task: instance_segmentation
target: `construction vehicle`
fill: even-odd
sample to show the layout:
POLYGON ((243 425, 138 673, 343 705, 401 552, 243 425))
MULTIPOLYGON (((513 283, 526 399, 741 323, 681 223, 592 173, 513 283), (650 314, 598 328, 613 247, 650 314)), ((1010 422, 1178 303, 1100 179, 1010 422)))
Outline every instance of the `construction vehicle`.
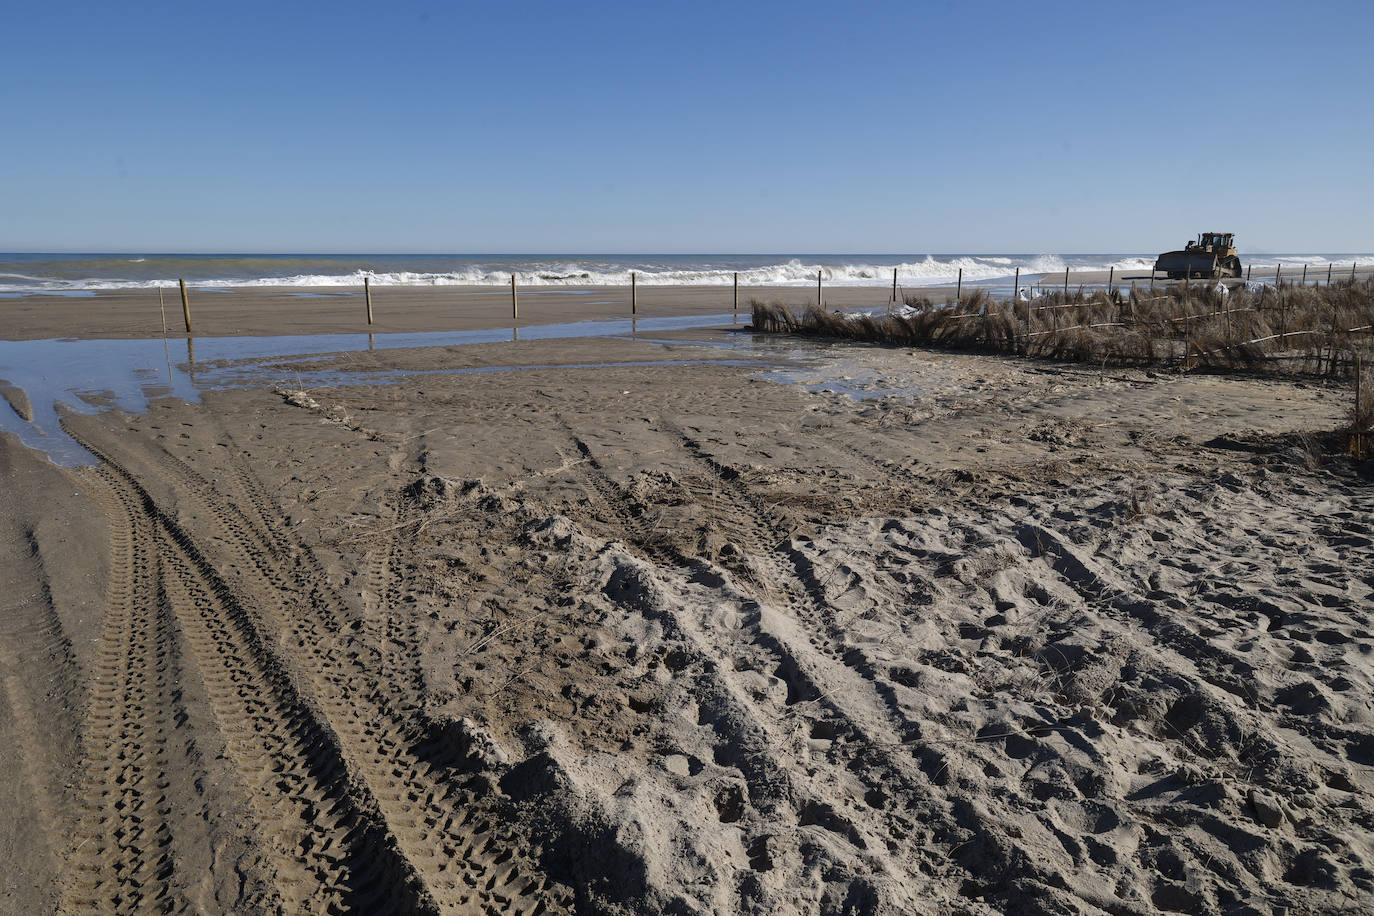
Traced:
POLYGON ((1154 266, 1154 272, 1164 271, 1169 279, 1215 279, 1241 276, 1241 265, 1234 246, 1232 233, 1203 232, 1199 234, 1197 240, 1187 243, 1184 249, 1167 252, 1158 256, 1154 266))

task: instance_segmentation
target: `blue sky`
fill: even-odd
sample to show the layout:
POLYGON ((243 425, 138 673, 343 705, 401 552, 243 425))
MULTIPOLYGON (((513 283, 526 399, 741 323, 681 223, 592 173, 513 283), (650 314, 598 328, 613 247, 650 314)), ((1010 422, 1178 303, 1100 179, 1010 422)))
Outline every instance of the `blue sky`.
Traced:
POLYGON ((9 10, 0 69, 0 250, 466 252, 1155 252, 1205 229, 1233 231, 1250 251, 1374 252, 1374 56, 1369 50, 1374 5, 1366 3, 873 3, 641 4, 185 3, 13 5, 9 10))

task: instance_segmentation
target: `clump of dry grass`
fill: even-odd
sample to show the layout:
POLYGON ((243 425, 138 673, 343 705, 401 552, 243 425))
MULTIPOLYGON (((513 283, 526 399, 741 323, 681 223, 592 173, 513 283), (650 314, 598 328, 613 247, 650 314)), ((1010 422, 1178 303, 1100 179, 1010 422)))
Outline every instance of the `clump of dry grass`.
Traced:
POLYGON ((809 307, 800 312, 781 304, 752 302, 754 329, 883 344, 1006 353, 1107 365, 1177 365, 1183 368, 1240 368, 1351 377, 1354 356, 1374 339, 1374 282, 1361 281, 1321 286, 1262 287, 1253 292, 1242 287, 1223 293, 1213 284, 1168 286, 1155 291, 1051 293, 1028 301, 996 301, 981 289, 958 301, 938 304, 923 296, 907 296, 904 308, 882 315, 850 315, 809 307))
POLYGON ((1354 376, 1354 397, 1350 411, 1350 423, 1348 431, 1348 450, 1353 457, 1362 460, 1374 454, 1374 368, 1368 359, 1357 360, 1354 376))

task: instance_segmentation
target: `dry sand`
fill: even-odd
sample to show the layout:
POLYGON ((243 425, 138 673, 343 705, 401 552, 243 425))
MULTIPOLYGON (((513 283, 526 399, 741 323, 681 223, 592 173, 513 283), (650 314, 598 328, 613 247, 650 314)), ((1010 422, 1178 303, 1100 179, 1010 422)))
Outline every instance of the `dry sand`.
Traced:
POLYGON ((284 384, 210 393, 199 406, 164 399, 143 414, 70 415, 66 427, 101 460, 94 468, 60 469, 6 435, 0 442, 0 769, 0 910, 119 911, 770 913, 1299 913, 1368 911, 1374 904, 1374 652, 1370 477, 1319 436, 1340 424, 1348 394, 1309 383, 1094 369, 868 347, 780 346, 773 373, 722 361, 776 350, 707 347, 742 335, 685 331, 671 347, 621 340, 554 341, 355 354, 321 362, 344 371, 645 361, 651 364, 412 376, 396 385, 303 390, 284 384))

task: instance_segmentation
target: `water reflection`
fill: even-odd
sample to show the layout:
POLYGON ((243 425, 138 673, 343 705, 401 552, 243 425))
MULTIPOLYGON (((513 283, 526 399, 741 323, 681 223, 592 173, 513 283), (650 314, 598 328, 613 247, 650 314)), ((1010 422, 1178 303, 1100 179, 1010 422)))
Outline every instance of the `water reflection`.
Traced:
MULTIPOLYGON (((0 403, 0 429, 16 434, 24 444, 47 453, 57 464, 92 464, 91 456, 61 430, 60 411, 94 412, 110 406, 136 412, 146 409, 149 400, 170 395, 194 403, 202 391, 228 387, 250 387, 279 382, 286 376, 280 362, 355 351, 591 337, 631 338, 641 330, 656 332, 727 325, 730 315, 717 315, 609 320, 457 332, 306 335, 255 337, 187 338, 185 362, 173 361, 166 338, 0 341, 0 378, 26 391, 32 407, 33 421, 26 421, 6 404, 0 403), (251 363, 268 358, 276 364, 271 370, 251 363)), ((410 375, 503 371, 551 367, 501 367, 421 373, 390 370, 371 372, 315 371, 305 364, 288 378, 312 387, 393 382, 410 375)), ((663 361, 619 365, 663 365, 663 361)), ((746 364, 732 359, 719 364, 746 364)))

